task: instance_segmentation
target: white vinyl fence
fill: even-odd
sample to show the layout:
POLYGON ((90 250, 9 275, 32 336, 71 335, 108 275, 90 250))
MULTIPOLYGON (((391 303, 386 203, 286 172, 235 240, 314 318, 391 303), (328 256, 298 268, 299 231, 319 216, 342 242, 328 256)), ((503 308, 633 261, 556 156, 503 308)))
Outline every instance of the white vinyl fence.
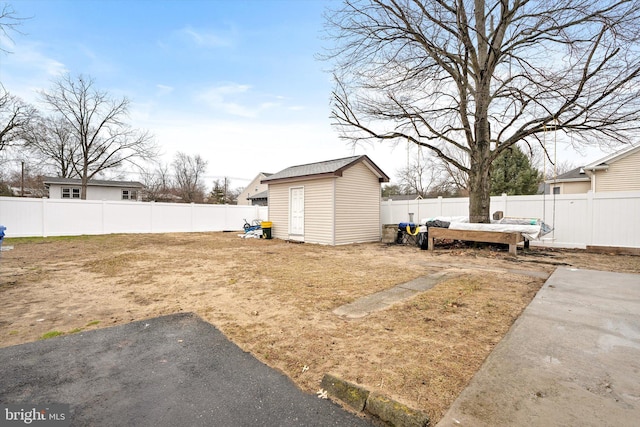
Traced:
MULTIPOLYGON (((511 196, 502 195, 491 198, 491 213, 502 210, 505 216, 541 219, 550 226, 554 227, 554 231, 533 244, 558 247, 581 248, 588 246, 606 246, 640 248, 640 192, 591 193, 584 194, 556 195, 511 196)), ((423 219, 439 216, 468 216, 468 198, 439 198, 411 201, 386 201, 381 204, 381 224, 395 224, 409 220, 412 212, 414 222, 419 222, 423 219)))
MULTIPOLYGON (((57 199, 41 199, 0 197, 0 224, 6 226, 7 237, 52 236, 94 234, 226 231, 241 230, 245 217, 250 223, 253 219, 268 220, 268 207, 251 206, 213 205, 133 202, 129 201, 88 201, 57 199)), ((566 195, 500 196, 491 198, 491 212, 503 211, 505 216, 541 219, 554 228, 553 232, 534 244, 562 247, 606 246, 640 248, 640 192, 617 192, 566 195)), ((415 201, 386 201, 381 203, 381 224, 395 224, 409 220, 409 214, 413 213, 413 222, 438 216, 468 216, 468 198, 438 198, 415 201)))
POLYGON ((54 199, 42 199, 7 197, 0 197, 0 224, 7 227, 6 237, 88 235, 122 233, 204 232, 209 231, 225 231, 242 230, 245 218, 250 222, 255 219, 267 220, 267 207, 249 206, 190 204, 120 201, 93 201, 54 199))

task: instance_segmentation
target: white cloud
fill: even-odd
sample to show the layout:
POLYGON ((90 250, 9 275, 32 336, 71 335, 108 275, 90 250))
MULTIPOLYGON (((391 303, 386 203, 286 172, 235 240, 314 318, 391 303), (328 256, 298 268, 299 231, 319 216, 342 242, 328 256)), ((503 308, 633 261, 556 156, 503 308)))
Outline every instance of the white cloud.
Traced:
POLYGON ((156 94, 159 96, 170 94, 175 89, 171 86, 169 86, 161 84, 157 84, 156 86, 157 90, 156 94))
POLYGON ((265 111, 280 106, 280 103, 262 100, 264 95, 252 93, 250 85, 234 83, 225 83, 220 85, 208 88, 197 95, 197 99, 213 109, 234 116, 249 118, 255 118, 265 111))
POLYGON ((12 60, 13 64, 22 67, 27 68, 31 71, 38 70, 45 73, 49 76, 57 76, 68 72, 68 70, 64 64, 53 58, 47 56, 41 52, 40 45, 31 43, 21 45, 20 49, 15 51, 12 55, 12 60))
POLYGON ((178 31, 178 35, 188 40, 198 46, 211 48, 224 47, 228 47, 233 45, 233 39, 230 34, 222 35, 215 33, 211 31, 195 29, 189 26, 188 26, 178 31))

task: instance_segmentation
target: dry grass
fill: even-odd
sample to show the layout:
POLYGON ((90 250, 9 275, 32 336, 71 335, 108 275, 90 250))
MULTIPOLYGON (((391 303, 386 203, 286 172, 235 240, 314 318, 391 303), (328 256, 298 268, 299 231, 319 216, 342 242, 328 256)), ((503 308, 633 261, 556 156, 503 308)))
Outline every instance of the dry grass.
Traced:
POLYGON ((4 243, 15 247, 0 259, 0 297, 4 304, 0 317, 0 345, 6 346, 35 340, 52 331, 73 333, 181 311, 192 311, 216 326, 242 348, 291 377, 301 388, 315 393, 324 373, 331 372, 425 411, 437 422, 540 287, 544 280, 509 271, 515 269, 551 272, 558 264, 640 273, 640 257, 598 255, 575 251, 550 251, 534 250, 515 259, 505 252, 469 249, 443 250, 430 253, 411 247, 366 244, 337 247, 291 244, 279 240, 240 240, 235 233, 200 233, 196 234, 124 235, 45 239, 15 239, 4 243), (360 319, 346 320, 331 313, 334 308, 423 275, 448 270, 452 277, 413 299, 360 319))

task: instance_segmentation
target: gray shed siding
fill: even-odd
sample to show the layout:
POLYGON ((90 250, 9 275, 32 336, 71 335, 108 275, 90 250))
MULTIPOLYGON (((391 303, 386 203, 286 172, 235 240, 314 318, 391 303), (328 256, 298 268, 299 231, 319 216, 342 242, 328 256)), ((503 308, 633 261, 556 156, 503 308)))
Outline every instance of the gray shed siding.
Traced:
POLYGON ((305 222, 304 229, 305 229, 304 242, 333 245, 334 233, 333 227, 334 217, 334 186, 337 179, 332 177, 301 182, 305 189, 305 222))
POLYGON ((361 162, 345 170, 342 177, 336 180, 335 203, 336 207, 335 216, 335 245, 343 244, 378 241, 381 237, 380 218, 380 203, 381 193, 379 180, 364 163, 361 162))
POLYGON ((269 184, 269 219, 272 223, 272 237, 285 240, 289 238, 288 233, 288 223, 289 189, 290 185, 287 183, 282 184, 269 184))
POLYGON ((334 205, 333 192, 335 178, 324 178, 322 179, 304 180, 293 182, 269 184, 269 219, 272 223, 272 234, 274 238, 286 240, 290 238, 289 231, 289 218, 290 188, 304 188, 304 209, 305 213, 304 226, 304 242, 333 245, 333 219, 334 205))

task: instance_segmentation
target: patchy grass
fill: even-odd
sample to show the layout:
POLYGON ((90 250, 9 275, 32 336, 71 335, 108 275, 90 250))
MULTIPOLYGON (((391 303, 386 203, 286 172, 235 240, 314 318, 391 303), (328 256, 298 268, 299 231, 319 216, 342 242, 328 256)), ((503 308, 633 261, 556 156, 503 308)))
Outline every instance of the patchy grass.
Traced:
POLYGON ((38 338, 41 340, 43 340, 53 338, 59 336, 64 335, 64 332, 57 331, 53 330, 55 331, 50 331, 43 334, 38 338))
POLYGON ((291 377, 302 389, 312 392, 319 390, 321 377, 328 372, 383 393, 411 407, 428 412, 435 425, 544 282, 509 270, 535 270, 550 273, 558 265, 640 273, 640 257, 533 249, 515 258, 505 253, 479 249, 421 251, 415 247, 376 244, 365 244, 334 247, 292 244, 277 240, 239 239, 235 233, 186 233, 182 234, 123 235, 9 239, 15 250, 3 253, 0 286, 3 309, 0 313, 0 345, 7 346, 84 330, 110 326, 176 312, 194 312, 217 327, 242 348, 291 377), (360 319, 347 320, 334 315, 331 310, 357 299, 425 275, 447 270, 449 279, 411 299, 360 319))

